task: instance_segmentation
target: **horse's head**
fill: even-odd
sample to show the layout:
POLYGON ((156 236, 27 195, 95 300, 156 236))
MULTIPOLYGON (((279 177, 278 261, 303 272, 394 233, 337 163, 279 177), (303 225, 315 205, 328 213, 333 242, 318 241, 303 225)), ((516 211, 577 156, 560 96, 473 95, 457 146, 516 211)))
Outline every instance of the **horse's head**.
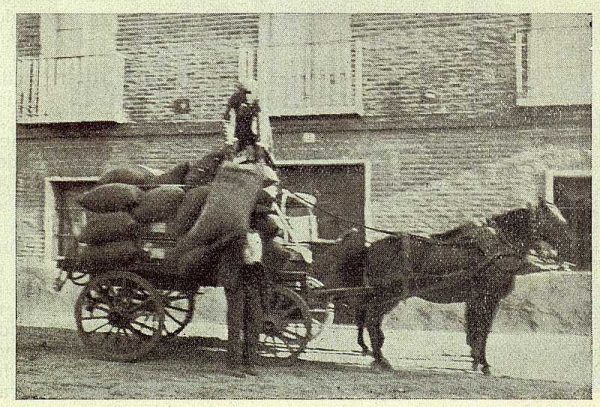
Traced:
POLYGON ((558 208, 553 204, 545 200, 540 198, 537 207, 530 207, 531 215, 530 221, 533 243, 531 249, 535 251, 538 256, 546 259, 559 260, 560 248, 569 248, 574 240, 574 234, 570 226, 558 208))

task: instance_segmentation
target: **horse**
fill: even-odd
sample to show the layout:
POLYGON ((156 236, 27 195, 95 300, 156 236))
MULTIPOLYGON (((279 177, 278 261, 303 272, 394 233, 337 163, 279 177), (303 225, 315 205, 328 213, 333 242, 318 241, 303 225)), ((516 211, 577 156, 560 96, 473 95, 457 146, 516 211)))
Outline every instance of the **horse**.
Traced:
POLYGON ((382 369, 392 369, 382 353, 382 348, 385 338, 382 329, 383 318, 404 299, 415 296, 434 303, 466 303, 465 316, 466 341, 471 350, 472 368, 477 371, 480 365, 483 374, 490 375, 490 365, 486 358, 486 341, 501 300, 513 291, 516 275, 537 271, 527 260, 530 255, 556 259, 558 246, 565 239, 572 239, 573 235, 565 219, 556 206, 541 199, 538 205, 515 209, 489 219, 482 224, 473 223, 460 226, 454 229, 427 237, 403 233, 398 233, 374 242, 368 247, 353 247, 349 243, 341 252, 337 271, 339 279, 349 285, 365 284, 371 289, 353 300, 358 331, 358 343, 365 355, 370 353, 363 337, 364 327, 368 331, 372 347, 373 366, 382 369))

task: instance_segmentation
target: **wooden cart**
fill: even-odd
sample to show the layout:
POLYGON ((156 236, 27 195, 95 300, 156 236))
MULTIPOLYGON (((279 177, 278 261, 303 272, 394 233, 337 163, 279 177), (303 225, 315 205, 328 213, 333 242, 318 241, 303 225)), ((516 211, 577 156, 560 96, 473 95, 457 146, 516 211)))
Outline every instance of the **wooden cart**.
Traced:
MULTIPOLYGON (((148 254, 147 258, 126 266, 114 268, 91 269, 78 266, 76 252, 59 259, 58 266, 64 278, 83 288, 75 303, 75 316, 79 335, 85 347, 93 354, 100 358, 118 361, 131 361, 140 359, 157 347, 161 340, 177 336, 191 322, 195 309, 195 299, 203 287, 216 287, 215 275, 197 276, 185 276, 166 266, 159 253, 175 243, 158 224, 142 238, 142 244, 148 254)), ((260 338, 261 352, 265 357, 295 358, 305 349, 309 341, 315 338, 325 327, 333 322, 335 306, 322 295, 312 295, 324 286, 311 275, 311 264, 298 254, 288 262, 286 269, 277 271, 270 299, 265 307, 260 338)), ((288 241, 291 248, 298 244, 288 241)), ((285 221, 286 216, 283 212, 281 218, 285 221)))

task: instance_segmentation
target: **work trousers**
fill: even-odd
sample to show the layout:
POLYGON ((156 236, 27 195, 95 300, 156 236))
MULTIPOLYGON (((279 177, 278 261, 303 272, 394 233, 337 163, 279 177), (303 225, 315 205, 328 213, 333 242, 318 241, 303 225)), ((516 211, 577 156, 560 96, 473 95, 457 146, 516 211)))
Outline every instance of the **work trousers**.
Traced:
POLYGON ((259 336, 262 326, 262 295, 261 282, 264 277, 262 266, 243 266, 240 271, 239 282, 236 287, 225 287, 225 292, 227 304, 228 343, 227 347, 229 363, 234 364, 253 364, 257 361, 259 336))

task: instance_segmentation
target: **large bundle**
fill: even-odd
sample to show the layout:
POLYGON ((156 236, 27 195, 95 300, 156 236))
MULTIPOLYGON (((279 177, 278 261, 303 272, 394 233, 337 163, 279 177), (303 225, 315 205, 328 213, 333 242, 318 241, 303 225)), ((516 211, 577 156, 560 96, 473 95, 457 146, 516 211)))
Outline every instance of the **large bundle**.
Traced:
POLYGON ((259 192, 262 186, 263 179, 254 165, 239 165, 231 163, 225 163, 217 174, 213 182, 205 204, 199 217, 192 228, 181 241, 182 245, 191 247, 212 242, 224 236, 242 236, 250 230, 250 215, 254 209, 259 192))
POLYGON ((122 166, 110 169, 102 175, 98 181, 99 185, 118 183, 134 185, 152 184, 157 175, 156 170, 140 165, 128 165, 126 166, 122 166))
POLYGON ((110 184, 100 185, 85 193, 80 197, 79 202, 84 208, 94 212, 102 213, 107 212, 116 212, 123 211, 128 212, 139 203, 142 192, 137 186, 120 183, 114 183, 110 184))
POLYGON ((198 218, 206 201, 208 195, 210 191, 210 186, 201 186, 192 189, 187 192, 182 202, 177 211, 176 217, 170 225, 171 230, 177 235, 181 235, 189 231, 198 218))
POLYGON ((225 147, 217 151, 209 153, 199 160, 190 163, 188 171, 184 179, 184 183, 188 186, 196 187, 194 186, 206 185, 212 182, 220 166, 231 154, 230 147, 225 147))
POLYGON ((157 176, 153 181, 157 184, 166 184, 181 185, 185 183, 185 178, 188 172, 190 167, 190 163, 186 161, 178 164, 170 170, 161 175, 157 176))
POLYGON ((134 220, 129 213, 123 212, 112 212, 110 213, 90 214, 90 219, 83 229, 79 237, 79 242, 93 245, 106 243, 123 240, 135 240, 140 236, 142 229, 141 225, 134 220))
POLYGON ((252 229, 257 231, 260 235, 263 240, 270 240, 280 235, 281 234, 281 230, 276 220, 275 219, 275 215, 253 214, 251 218, 251 222, 250 225, 252 229))
POLYGON ((169 220, 174 218, 180 204, 185 196, 185 192, 180 187, 172 185, 162 185, 145 192, 142 196, 138 205, 132 210, 132 214, 136 220, 143 223, 154 222, 160 222, 169 220))
POLYGON ((84 267, 100 269, 111 268, 129 264, 141 258, 145 254, 137 241, 117 241, 107 243, 100 245, 88 245, 82 248, 79 254, 79 264, 84 267))

